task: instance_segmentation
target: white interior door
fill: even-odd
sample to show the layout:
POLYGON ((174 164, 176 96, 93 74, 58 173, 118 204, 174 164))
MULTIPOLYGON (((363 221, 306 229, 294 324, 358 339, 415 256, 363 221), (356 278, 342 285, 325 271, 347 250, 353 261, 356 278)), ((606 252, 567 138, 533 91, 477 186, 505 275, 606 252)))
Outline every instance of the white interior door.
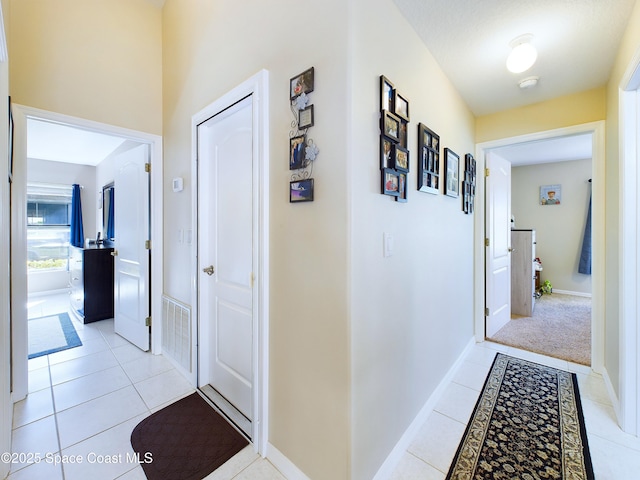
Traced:
POLYGON ((510 228, 511 206, 511 163, 492 152, 488 152, 486 156, 486 166, 489 170, 489 174, 486 178, 486 228, 488 243, 486 250, 486 306, 488 310, 486 317, 486 336, 491 337, 511 319, 511 241, 510 228))
POLYGON ((253 155, 252 98, 250 96, 198 125, 198 238, 200 347, 199 370, 199 386, 247 434, 251 434, 252 407, 254 382, 253 361, 255 301, 254 294, 254 281, 257 277, 256 267, 257 231, 257 212, 254 189, 255 175, 253 155))
POLYGON ((149 198, 149 174, 145 170, 145 166, 149 161, 149 145, 140 144, 114 157, 115 171, 114 185, 115 189, 114 213, 115 219, 115 282, 114 300, 115 304, 114 321, 115 332, 145 351, 149 350, 150 342, 150 328, 145 320, 149 317, 150 304, 149 278, 150 252, 145 242, 150 239, 149 198))

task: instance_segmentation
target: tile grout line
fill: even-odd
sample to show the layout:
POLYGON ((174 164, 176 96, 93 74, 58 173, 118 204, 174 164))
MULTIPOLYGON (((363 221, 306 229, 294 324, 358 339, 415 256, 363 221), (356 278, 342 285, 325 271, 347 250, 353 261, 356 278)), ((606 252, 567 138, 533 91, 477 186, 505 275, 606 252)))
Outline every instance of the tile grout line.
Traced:
MULTIPOLYGON (((49 386, 52 403, 53 411, 54 422, 56 430, 56 436, 58 444, 58 453, 61 457, 62 451, 60 435, 60 431, 58 423, 58 413, 56 407, 55 397, 53 389, 52 377, 50 369, 51 365, 49 361, 49 355, 47 355, 47 366, 49 373, 49 380, 50 386, 49 386)), ((62 474, 62 480, 65 480, 66 478, 63 464, 60 461, 60 470, 62 474)))

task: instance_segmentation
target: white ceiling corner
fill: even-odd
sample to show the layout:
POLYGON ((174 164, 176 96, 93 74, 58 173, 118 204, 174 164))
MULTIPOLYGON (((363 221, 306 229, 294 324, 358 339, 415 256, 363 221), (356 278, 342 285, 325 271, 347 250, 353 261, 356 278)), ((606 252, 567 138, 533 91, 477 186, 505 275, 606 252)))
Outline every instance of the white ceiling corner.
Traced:
POLYGON ((393 0, 399 9, 418 34, 475 115, 480 116, 603 86, 608 80, 627 21, 636 0, 545 0, 525 1, 503 0, 393 0), (509 42, 522 34, 533 34, 532 43, 538 51, 538 60, 531 69, 521 74, 514 74, 506 71, 505 62, 510 51, 509 42), (538 86, 524 91, 518 87, 519 80, 529 76, 541 77, 538 86))
MULTIPOLYGON (((627 22, 636 0, 429 0, 393 0, 400 11, 417 33, 452 83, 459 92, 475 116, 482 116, 604 86, 608 81, 627 22), (524 34, 533 34, 532 43, 538 51, 538 59, 532 68, 520 74, 514 74, 506 70, 506 60, 510 50, 509 42, 524 34), (530 76, 539 76, 539 85, 529 89, 519 89, 518 81, 530 76)), ((591 158, 592 154, 591 134, 516 145, 499 149, 499 153, 514 166, 591 158)))

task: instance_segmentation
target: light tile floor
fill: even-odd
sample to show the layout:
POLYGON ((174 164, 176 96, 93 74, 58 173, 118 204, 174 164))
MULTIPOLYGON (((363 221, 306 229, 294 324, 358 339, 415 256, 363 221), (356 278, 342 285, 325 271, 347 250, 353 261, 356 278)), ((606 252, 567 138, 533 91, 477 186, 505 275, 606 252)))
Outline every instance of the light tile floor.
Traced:
MULTIPOLYGON (((93 454, 125 457, 133 453, 129 442, 130 434, 139 421, 165 405, 193 392, 192 388, 164 357, 141 352, 113 332, 113 320, 108 320, 86 325, 73 321, 84 346, 29 361, 29 397, 14 406, 13 452, 46 452, 67 457, 64 466, 47 463, 14 465, 9 480, 42 479, 143 480, 146 476, 136 463, 118 462, 88 463, 93 454), (69 463, 74 458, 84 458, 84 463, 69 463)), ((389 480, 443 480, 497 351, 577 373, 595 475, 598 480, 635 480, 640 470, 640 439, 623 433, 616 424, 614 411, 601 377, 586 367, 485 341, 472 349, 399 463, 389 480)), ((283 476, 266 460, 256 455, 251 447, 247 447, 209 476, 206 480, 284 480, 283 476)), ((68 296, 57 296, 46 300, 35 298, 28 310, 31 318, 67 310, 68 296)))
POLYGON ((595 477, 599 480, 633 480, 639 478, 640 464, 640 438, 623 433, 616 423, 614 411, 601 376, 594 373, 588 367, 489 342, 475 345, 460 368, 411 444, 393 474, 390 480, 440 480, 444 479, 458 446, 494 358, 498 351, 517 357, 576 373, 578 381, 595 477))
MULTIPOLYGON (((69 313, 83 346, 29 360, 29 394, 26 399, 15 404, 12 437, 13 452, 21 461, 13 464, 8 480, 85 480, 89 477, 93 480, 142 480, 146 478, 141 467, 131 459, 133 452, 130 442, 130 435, 137 424, 148 415, 194 391, 188 381, 162 356, 143 352, 115 333, 112 319, 84 325, 69 313), (33 462, 36 452, 43 458, 38 464, 33 462)), ((283 476, 266 460, 256 455, 249 445, 206 479, 210 480, 263 479, 284 480, 283 476)), ((34 297, 29 300, 29 319, 68 311, 68 294, 34 297)))

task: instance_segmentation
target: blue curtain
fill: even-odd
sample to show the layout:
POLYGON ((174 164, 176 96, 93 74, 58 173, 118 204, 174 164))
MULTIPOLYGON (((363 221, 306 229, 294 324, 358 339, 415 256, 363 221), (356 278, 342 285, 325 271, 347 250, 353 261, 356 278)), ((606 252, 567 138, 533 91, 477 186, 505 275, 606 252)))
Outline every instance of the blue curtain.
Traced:
POLYGON ((591 224, 591 197, 590 197, 585 228, 584 233, 580 258, 578 272, 582 274, 591 275, 592 251, 591 224))
POLYGON ((82 248, 84 245, 84 237, 82 216, 81 197, 80 193, 81 191, 79 184, 73 184, 72 189, 71 216, 70 227, 70 242, 73 246, 82 248))
POLYGON ((115 239, 114 210, 114 188, 109 188, 108 192, 108 197, 109 201, 108 210, 107 222, 106 233, 106 239, 115 239))

